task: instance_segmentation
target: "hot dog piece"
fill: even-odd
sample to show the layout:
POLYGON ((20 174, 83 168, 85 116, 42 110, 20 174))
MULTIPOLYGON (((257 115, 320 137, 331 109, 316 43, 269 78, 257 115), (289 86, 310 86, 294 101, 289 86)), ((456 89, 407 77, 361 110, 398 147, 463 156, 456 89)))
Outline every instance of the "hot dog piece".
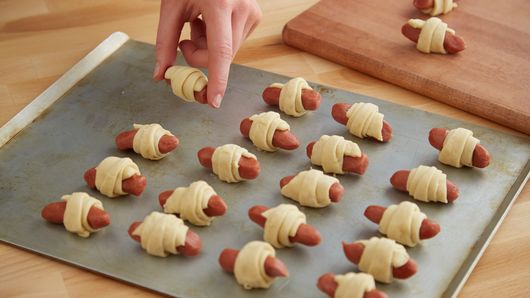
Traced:
MULTIPOLYGON (((275 147, 287 150, 293 150, 299 147, 299 142, 296 136, 288 130, 280 130, 276 129, 274 133, 272 139, 272 145, 275 147)), ((240 126, 240 130, 243 136, 249 138, 250 132, 251 127, 253 122, 250 118, 246 118, 241 121, 240 126)))
MULTIPOLYGON (((394 188, 398 189, 398 190, 407 192, 407 184, 410 172, 409 170, 400 170, 393 174, 390 181, 394 188)), ((447 179, 446 184, 447 202, 452 202, 458 198, 459 194, 459 190, 457 186, 451 181, 447 179)))
MULTIPOLYGON (((484 168, 488 166, 491 160, 490 153, 480 144, 476 144, 473 152, 472 159, 472 166, 479 168, 484 168)), ((432 146, 438 150, 442 150, 444 145, 445 140, 450 130, 443 128, 432 128, 429 133, 429 141, 432 146)))
MULTIPOLYGON (((116 136, 115 141, 117 148, 124 151, 133 149, 133 141, 138 129, 131 130, 122 132, 116 136)), ((163 154, 166 154, 172 151, 177 147, 179 143, 179 139, 172 135, 163 135, 160 139, 158 145, 159 152, 163 154)))
MULTIPOLYGON (((208 202, 207 208, 203 209, 203 212, 208 216, 212 217, 221 216, 225 214, 227 210, 227 205, 221 197, 217 195, 212 195, 208 202)), ((162 208, 166 203, 167 199, 173 194, 174 190, 167 190, 159 194, 159 202, 162 208)))
MULTIPOLYGON (((65 212, 67 201, 58 201, 47 204, 42 210, 41 216, 49 222, 56 224, 63 224, 63 220, 65 212)), ((87 217, 87 221, 91 228, 95 230, 103 228, 110 224, 110 218, 109 214, 105 211, 97 207, 92 206, 89 211, 87 217)))
MULTIPOLYGON (((342 170, 345 172, 349 172, 358 174, 363 175, 367 168, 369 163, 367 155, 363 153, 360 157, 355 157, 344 155, 343 160, 342 170)), ((315 145, 316 141, 313 141, 308 144, 306 148, 306 153, 309 159, 311 159, 314 145, 315 145)))
MULTIPOLYGON (((199 254, 202 246, 202 242, 200 238, 196 233, 189 229, 186 234, 185 244, 181 246, 177 246, 176 248, 179 254, 186 256, 195 256, 199 254)), ((141 236, 133 235, 134 232, 142 222, 140 221, 135 221, 129 226, 128 233, 131 238, 138 242, 141 242, 141 236)))
MULTIPOLYGON (((339 183, 341 182, 337 182, 333 184, 332 185, 329 190, 329 197, 331 201, 335 203, 339 202, 342 198, 344 193, 344 187, 339 183)), ((295 176, 296 175, 290 175, 292 176, 287 176, 281 179, 280 182, 280 188, 282 188, 292 180, 295 176)))
MULTIPOLYGON (((324 274, 318 279, 317 286, 321 291, 325 293, 331 298, 335 297, 335 293, 339 285, 338 284, 335 279, 335 275, 330 272, 324 274)), ((388 296, 384 292, 374 289, 369 291, 365 291, 363 298, 385 298, 388 296)))
MULTIPOLYGON (((343 103, 339 103, 332 106, 332 116, 335 121, 343 125, 347 125, 349 120, 347 114, 348 110, 353 106, 350 104, 343 103)), ((392 136, 392 128, 387 121, 383 120, 383 125, 381 130, 382 138, 382 142, 387 142, 391 140, 392 136)))
MULTIPOLYGON (((443 44, 444 48, 447 52, 451 54, 455 54, 465 49, 466 48, 465 41, 460 37, 450 32, 446 32, 445 37, 443 44)), ((419 36, 421 32, 421 29, 415 28, 406 22, 401 28, 402 34, 410 40, 416 43, 418 42, 419 36)))
MULTIPOLYGON (((321 95, 317 91, 310 89, 302 89, 301 97, 303 106, 305 110, 315 110, 319 108, 321 100, 321 95)), ((282 88, 272 87, 268 86, 263 92, 262 96, 264 100, 268 105, 277 106, 279 105, 279 101, 280 95, 282 88)))
MULTIPOLYGON (((139 196, 144 190, 146 186, 147 181, 144 175, 135 175, 131 177, 122 181, 122 188, 124 192, 137 196, 139 196)), ((96 188, 95 182, 96 180, 96 168, 91 168, 84 173, 84 179, 90 188, 96 188)))
MULTIPOLYGON (((239 160, 238 167, 238 173, 241 178, 245 179, 250 180, 254 179, 258 177, 260 172, 260 165, 257 159, 250 157, 242 155, 239 160)), ((199 150, 197 154, 200 164, 204 167, 209 169, 213 169, 212 159, 215 152, 218 148, 209 147, 205 147, 199 150)))
MULTIPOLYGON (((265 261, 264 266, 266 274, 270 277, 288 277, 288 271, 286 265, 281 261, 275 257, 271 256, 268 256, 265 261)), ((222 251, 218 259, 219 263, 223 270, 230 273, 234 273, 234 269, 235 263, 239 253, 239 250, 226 248, 222 251)))
MULTIPOLYGON (((300 224, 296 233, 294 237, 289 236, 289 240, 294 243, 298 243, 309 246, 315 246, 319 244, 321 240, 321 236, 319 231, 314 227, 305 223, 300 224)), ((248 211, 248 215, 251 220, 259 225, 263 228, 266 228, 267 217, 263 216, 263 212, 269 210, 270 208, 261 205, 257 205, 252 207, 248 211)), ((295 207, 293 205, 288 205, 295 207)))

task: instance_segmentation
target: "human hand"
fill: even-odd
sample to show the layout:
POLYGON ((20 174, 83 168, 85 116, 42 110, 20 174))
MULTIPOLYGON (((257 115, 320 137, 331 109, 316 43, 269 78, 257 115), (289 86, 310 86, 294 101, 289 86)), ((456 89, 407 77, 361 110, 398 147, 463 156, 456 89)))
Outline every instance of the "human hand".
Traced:
POLYGON ((216 108, 220 107, 227 86, 230 64, 242 43, 250 34, 261 20, 261 11, 255 0, 162 0, 156 46, 156 63, 153 78, 157 80, 163 80, 166 69, 174 63, 178 46, 181 50, 188 64, 194 67, 208 67, 208 81, 207 98, 209 105, 216 108), (191 39, 179 41, 183 26, 185 22, 190 22, 191 32, 191 39), (198 17, 202 15, 202 19, 198 17))

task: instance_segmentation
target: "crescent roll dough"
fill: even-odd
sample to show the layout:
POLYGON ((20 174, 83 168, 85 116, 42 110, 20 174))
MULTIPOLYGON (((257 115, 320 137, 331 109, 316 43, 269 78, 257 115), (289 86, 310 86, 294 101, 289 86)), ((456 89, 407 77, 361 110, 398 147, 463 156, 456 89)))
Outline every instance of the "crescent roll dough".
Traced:
POLYGON ((206 76, 198 69, 186 66, 178 66, 174 65, 167 69, 164 76, 166 80, 167 79, 171 80, 171 85, 173 93, 177 96, 188 102, 196 102, 194 92, 198 92, 202 91, 207 84, 208 80, 206 76))
POLYGON ((96 168, 96 173, 95 186, 100 192, 110 198, 113 198, 122 195, 128 194, 122 190, 122 181, 127 179, 135 175, 141 175, 138 166, 129 158, 122 158, 111 156, 104 159, 96 168))
POLYGON ((438 202, 447 203, 447 177, 442 171, 433 166, 429 167, 421 165, 421 166, 411 170, 407 181, 407 190, 414 199, 425 202, 438 202))
POLYGON ((252 124, 250 130, 249 136, 253 143, 259 148, 265 151, 272 152, 278 150, 273 144, 273 137, 276 130, 285 131, 291 130, 289 124, 285 121, 281 119, 279 114, 271 111, 253 115, 249 118, 252 120, 252 124))
POLYGON ((97 231, 91 227, 87 220, 88 214, 91 208, 94 207, 104 210, 102 202, 94 198, 83 192, 75 192, 71 194, 62 196, 62 200, 66 201, 66 206, 63 219, 63 223, 67 231, 74 233, 84 238, 90 236, 90 233, 97 231))
POLYGON ((329 173, 344 174, 343 169, 343 160, 344 156, 359 157, 362 155, 361 151, 358 145, 352 141, 346 140, 341 136, 332 135, 334 136, 323 135, 314 145, 311 157, 311 162, 315 165, 322 166, 324 172, 329 173))
POLYGON ((192 183, 187 187, 177 187, 167 200, 163 207, 165 213, 177 213, 181 219, 186 220, 195 225, 200 226, 209 226, 213 218, 205 214, 203 209, 207 208, 209 200, 216 193, 213 188, 204 181, 197 181, 192 183))
POLYGON ((174 136, 170 131, 166 130, 159 124, 149 124, 145 125, 137 124, 132 125, 137 131, 134 137, 133 142, 133 150, 144 158, 152 160, 160 160, 168 154, 162 154, 159 150, 159 140, 165 135, 174 136))
POLYGON ((279 106, 280 110, 289 115, 296 117, 302 116, 307 112, 303 106, 301 97, 302 89, 312 89, 304 79, 299 77, 289 80, 286 84, 274 83, 269 86, 282 89, 281 90, 279 101, 279 106))
POLYGON ((246 180, 239 175, 239 161, 242 156, 249 158, 257 159, 255 155, 250 153, 246 149, 241 147, 234 144, 227 144, 216 148, 213 154, 212 159, 212 168, 214 173, 218 176, 220 180, 230 183, 238 182, 246 180))
POLYGON ((351 272, 344 275, 335 275, 335 281, 338 285, 335 291, 334 298, 363 298, 365 293, 371 291, 375 289, 375 282, 373 276, 369 274, 363 273, 353 273, 351 272))
POLYGON ((354 103, 346 113, 348 120, 346 125, 350 133, 355 136, 360 138, 373 137, 379 141, 383 141, 382 131, 383 125, 384 115, 380 113, 377 105, 370 103, 365 103, 362 102, 358 103, 354 103))
POLYGON ((176 247, 185 245, 186 236, 189 228, 184 223, 181 219, 171 214, 166 214, 159 212, 153 212, 146 217, 145 217, 142 223, 133 231, 133 235, 141 237, 141 245, 149 254, 162 257, 166 257, 170 254, 178 254, 176 247))
POLYGON ((281 194, 300 203, 300 205, 309 207, 320 208, 328 206, 331 202, 329 195, 329 190, 333 184, 339 182, 338 179, 324 174, 322 171, 312 169, 307 171, 303 171, 299 173, 281 189, 281 194))
POLYGON ((443 147, 439 154, 439 161, 445 164, 460 168, 463 166, 473 167, 473 153, 476 146, 480 142, 477 138, 473 137, 473 132, 467 129, 461 128, 455 128, 457 129, 450 130, 445 139, 443 145, 443 147))
POLYGON ((444 41, 446 32, 451 32, 449 33, 455 34, 455 30, 448 28, 447 24, 440 19, 436 17, 432 17, 425 21, 418 19, 410 19, 408 22, 409 25, 417 29, 421 29, 417 44, 417 48, 420 52, 427 53, 434 53, 445 54, 447 53, 444 47, 444 41))
POLYGON ((271 208, 261 214, 267 219, 264 229, 264 240, 271 244, 276 248, 291 247, 295 245, 289 239, 289 237, 294 237, 296 234, 300 225, 306 223, 306 216, 296 206, 288 204, 281 204, 274 208, 271 208))
POLYGON ((393 268, 397 268, 406 264, 410 258, 403 245, 398 244, 392 239, 373 237, 368 240, 361 240, 356 242, 364 245, 364 249, 358 266, 361 271, 371 274, 378 282, 389 283, 393 281, 393 274, 392 272, 393 268))
POLYGON ((420 10, 424 13, 429 14, 432 16, 436 16, 442 14, 446 14, 448 13, 458 6, 454 1, 455 0, 434 0, 433 7, 428 9, 426 9, 420 10))
POLYGON ((275 257, 275 249, 268 243, 260 241, 253 241, 246 244, 239 252, 236 259, 234 267, 234 274, 238 283, 248 290, 255 288, 268 288, 273 282, 275 278, 269 277, 266 273, 264 264, 268 256, 275 257))
POLYGON ((427 218, 425 214, 420 211, 419 207, 415 204, 407 201, 404 201, 398 205, 390 205, 385 211, 379 225, 379 231, 387 236, 387 237, 407 246, 413 247, 420 243, 420 231, 423 220, 427 218))

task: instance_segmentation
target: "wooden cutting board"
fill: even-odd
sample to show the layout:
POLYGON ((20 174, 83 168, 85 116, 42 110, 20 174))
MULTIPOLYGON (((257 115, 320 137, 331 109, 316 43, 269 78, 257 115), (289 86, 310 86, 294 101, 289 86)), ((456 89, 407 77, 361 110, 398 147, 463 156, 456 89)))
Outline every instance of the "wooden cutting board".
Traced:
POLYGON ((466 41, 467 49, 456 55, 423 54, 417 51, 414 44, 401 34, 401 26, 411 18, 429 18, 413 7, 412 0, 391 1, 387 0, 323 0, 286 24, 283 33, 283 39, 287 44, 403 87, 528 134, 530 133, 530 0, 500 0, 460 1, 458 8, 441 18, 466 41))

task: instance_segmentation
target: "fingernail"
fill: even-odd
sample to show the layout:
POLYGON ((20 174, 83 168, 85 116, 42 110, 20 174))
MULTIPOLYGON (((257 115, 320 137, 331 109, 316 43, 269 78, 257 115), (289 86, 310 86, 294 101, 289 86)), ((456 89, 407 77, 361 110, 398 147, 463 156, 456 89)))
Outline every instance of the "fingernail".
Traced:
POLYGON ((217 95, 213 98, 212 103, 211 103, 213 107, 218 108, 220 107, 222 99, 222 96, 219 94, 217 95))
POLYGON ((153 74, 153 78, 154 78, 156 77, 158 73, 160 68, 160 64, 157 62, 155 66, 153 74))

